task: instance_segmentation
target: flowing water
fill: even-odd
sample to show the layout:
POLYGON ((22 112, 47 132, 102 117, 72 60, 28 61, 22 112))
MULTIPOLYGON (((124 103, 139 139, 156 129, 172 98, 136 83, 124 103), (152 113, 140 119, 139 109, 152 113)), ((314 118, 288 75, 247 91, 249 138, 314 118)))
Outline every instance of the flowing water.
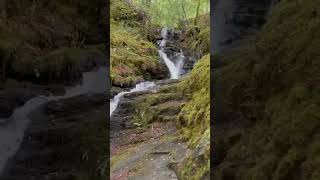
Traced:
POLYGON ((122 92, 118 94, 111 100, 110 105, 110 117, 112 114, 116 109, 121 97, 122 97, 126 94, 128 94, 134 92, 145 91, 150 89, 155 86, 155 83, 154 82, 150 82, 146 81, 147 82, 142 82, 136 85, 135 88, 134 88, 127 92, 122 92))
POLYGON ((178 55, 178 58, 174 60, 177 62, 175 62, 169 59, 167 54, 165 52, 166 43, 168 40, 168 30, 167 28, 163 28, 161 32, 162 39, 160 42, 159 56, 163 59, 165 63, 169 70, 170 74, 170 79, 179 79, 183 65, 184 60, 184 56, 182 50, 181 51, 178 55))
MULTIPOLYGON (((163 28, 161 32, 161 35, 162 39, 159 44, 160 48, 158 52, 159 52, 159 57, 163 59, 170 73, 170 79, 179 79, 182 69, 185 57, 184 56, 182 50, 177 54, 177 58, 172 61, 165 52, 166 43, 168 40, 168 28, 163 28)), ((145 91, 149 90, 156 85, 155 84, 154 82, 150 82, 146 81, 148 82, 142 82, 136 85, 135 88, 131 89, 131 90, 126 92, 122 92, 113 97, 114 98, 110 100, 110 117, 111 117, 114 111, 115 111, 120 100, 125 94, 128 94, 134 92, 145 91)))
POLYGON ((106 78, 107 70, 105 67, 101 67, 93 71, 84 73, 83 74, 82 84, 67 89, 65 95, 61 96, 52 96, 54 95, 46 96, 40 96, 33 98, 28 101, 22 106, 14 110, 12 116, 8 119, 6 124, 0 126, 0 175, 8 159, 14 155, 19 148, 20 144, 23 139, 24 133, 30 120, 28 116, 31 112, 35 110, 49 101, 62 99, 88 93, 102 93, 106 92, 106 78))

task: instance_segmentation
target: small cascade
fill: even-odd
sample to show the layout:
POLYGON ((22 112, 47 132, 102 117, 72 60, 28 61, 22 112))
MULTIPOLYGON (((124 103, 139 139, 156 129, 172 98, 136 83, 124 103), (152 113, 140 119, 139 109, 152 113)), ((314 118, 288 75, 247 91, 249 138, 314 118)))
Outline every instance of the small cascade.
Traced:
POLYGON ((142 82, 136 85, 135 88, 131 89, 131 90, 126 92, 122 92, 120 93, 115 96, 114 97, 110 102, 110 117, 111 117, 113 113, 116 109, 119 102, 121 98, 122 97, 126 94, 132 93, 135 92, 150 90, 151 88, 155 86, 155 84, 154 82, 150 82, 146 81, 147 82, 142 82))

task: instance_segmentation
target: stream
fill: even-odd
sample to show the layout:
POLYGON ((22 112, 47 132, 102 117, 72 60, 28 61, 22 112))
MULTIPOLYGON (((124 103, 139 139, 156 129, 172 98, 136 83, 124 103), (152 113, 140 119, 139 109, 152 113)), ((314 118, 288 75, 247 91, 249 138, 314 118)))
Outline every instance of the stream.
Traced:
MULTIPOLYGON (((170 79, 179 79, 182 72, 182 70, 184 62, 185 57, 184 56, 182 50, 177 54, 177 58, 173 59, 169 59, 167 53, 165 52, 166 44, 170 37, 169 38, 168 32, 169 34, 169 29, 165 27, 166 28, 162 28, 161 33, 162 40, 158 42, 159 46, 159 50, 158 50, 160 58, 162 59, 169 70, 170 74, 170 79)), ((111 118, 114 111, 115 111, 121 98, 126 94, 137 92, 146 91, 151 89, 156 86, 155 82, 152 82, 146 81, 144 82, 138 83, 134 88, 129 91, 121 92, 119 93, 110 100, 110 116, 111 118)))
POLYGON ((104 67, 100 67, 88 72, 83 73, 82 83, 76 86, 72 87, 68 87, 65 94, 61 96, 56 96, 52 95, 46 96, 38 96, 31 99, 27 101, 24 105, 19 107, 15 109, 12 115, 7 119, 7 123, 0 126, 0 175, 6 163, 10 157, 14 156, 19 148, 24 136, 24 134, 30 121, 31 121, 28 115, 35 110, 39 108, 50 101, 64 99, 84 94, 93 93, 105 93, 107 89, 106 86, 106 79, 107 69, 104 67))

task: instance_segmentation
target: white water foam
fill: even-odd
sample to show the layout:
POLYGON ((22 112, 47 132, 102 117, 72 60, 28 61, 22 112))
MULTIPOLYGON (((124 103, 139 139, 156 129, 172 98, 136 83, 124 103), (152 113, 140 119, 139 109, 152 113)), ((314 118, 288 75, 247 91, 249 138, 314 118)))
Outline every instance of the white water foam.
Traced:
MULTIPOLYGON (((161 35, 162 39, 159 44, 160 48, 159 53, 159 55, 164 61, 169 70, 170 74, 170 79, 179 79, 184 62, 185 57, 184 56, 182 50, 181 51, 178 55, 177 59, 175 59, 176 64, 171 60, 169 59, 167 55, 164 51, 164 48, 166 44, 168 37, 168 28, 163 28, 161 31, 161 35)), ((136 87, 126 92, 122 92, 113 97, 114 98, 110 100, 110 118, 116 109, 121 98, 126 94, 134 92, 150 90, 150 88, 154 87, 156 83, 152 82, 143 82, 138 84, 137 83, 136 87)))
POLYGON ((160 46, 159 55, 164 61, 169 70, 170 74, 170 79, 179 79, 184 62, 184 56, 182 50, 181 51, 179 54, 177 60, 176 58, 176 63, 168 58, 168 55, 164 52, 164 48, 166 44, 168 37, 168 28, 163 28, 161 32, 161 37, 163 38, 160 43, 159 46, 160 46))
POLYGON ((131 89, 131 90, 126 92, 122 92, 118 94, 115 96, 114 97, 110 102, 110 117, 111 117, 114 111, 115 111, 120 100, 125 94, 128 94, 133 92, 137 92, 149 90, 153 87, 155 86, 155 84, 154 82, 150 82, 146 81, 147 82, 142 82, 136 85, 135 88, 131 89))
POLYGON ((160 56, 164 61, 169 70, 170 74, 170 79, 179 79, 181 67, 183 63, 183 61, 178 61, 180 62, 176 64, 171 61, 168 57, 166 53, 163 52, 163 50, 159 50, 159 54, 160 56))

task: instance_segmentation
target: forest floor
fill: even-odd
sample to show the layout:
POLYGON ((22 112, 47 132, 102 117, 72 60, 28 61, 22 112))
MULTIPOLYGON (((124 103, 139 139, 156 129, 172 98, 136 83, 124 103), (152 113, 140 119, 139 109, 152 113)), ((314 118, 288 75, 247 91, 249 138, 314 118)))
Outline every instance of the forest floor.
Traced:
POLYGON ((170 179, 174 180, 178 179, 177 175, 170 167, 171 163, 180 162, 187 156, 189 151, 187 147, 186 143, 179 141, 179 140, 175 126, 170 123, 153 123, 150 128, 141 131, 133 130, 124 130, 118 139, 123 143, 112 148, 112 166, 111 179, 114 180, 124 179, 149 180, 161 180, 170 179), (124 152, 120 150, 125 149, 124 152))

